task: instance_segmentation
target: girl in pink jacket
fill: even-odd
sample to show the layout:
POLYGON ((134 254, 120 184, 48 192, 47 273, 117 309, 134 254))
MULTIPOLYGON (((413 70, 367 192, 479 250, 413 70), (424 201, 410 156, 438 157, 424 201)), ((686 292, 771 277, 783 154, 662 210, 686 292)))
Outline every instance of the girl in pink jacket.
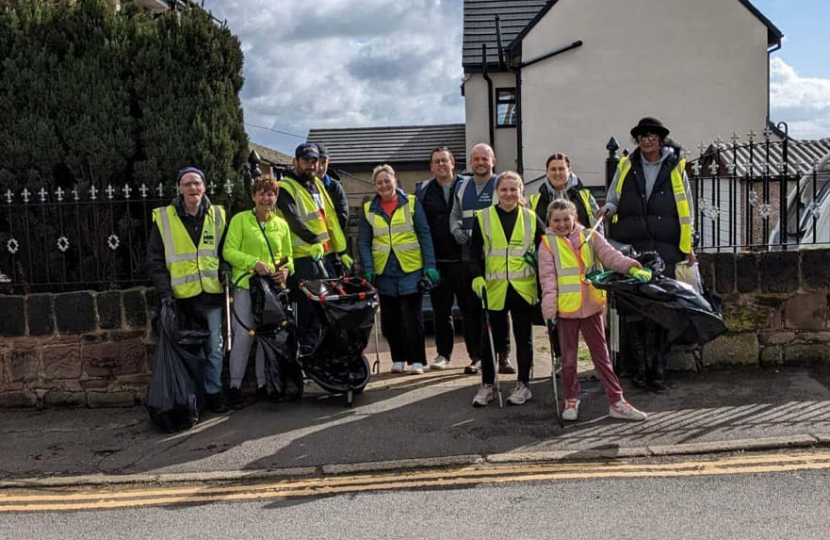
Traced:
POLYGON ((609 417, 642 421, 648 417, 645 413, 636 409, 625 400, 619 380, 612 367, 605 338, 603 315, 605 296, 586 279, 585 274, 600 264, 617 272, 629 274, 641 281, 651 280, 651 273, 641 267, 640 263, 623 255, 608 243, 601 235, 595 234, 588 239, 588 231, 577 222, 577 210, 572 202, 562 199, 551 202, 548 208, 546 233, 539 250, 539 278, 542 291, 542 312, 546 320, 557 324, 562 353, 562 376, 566 401, 562 415, 565 420, 574 421, 578 418, 580 386, 577 377, 577 354, 580 329, 589 349, 594 366, 609 399, 609 417))

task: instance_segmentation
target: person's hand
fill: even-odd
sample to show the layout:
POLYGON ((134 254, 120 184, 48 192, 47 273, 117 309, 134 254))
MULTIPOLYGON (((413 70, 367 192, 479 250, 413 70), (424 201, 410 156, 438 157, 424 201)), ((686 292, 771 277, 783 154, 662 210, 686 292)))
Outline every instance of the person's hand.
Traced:
POLYGON ((696 256, 693 250, 687 255, 687 260, 690 265, 695 263, 696 262, 697 262, 696 256))
POLYGON ((254 271, 259 275, 264 277, 272 274, 269 268, 265 263, 261 261, 257 261, 254 267, 254 271))
POLYGON ((364 279, 370 283, 370 284, 374 284, 375 274, 373 271, 365 271, 364 274, 364 279))
POLYGON ((556 325, 557 324, 557 320, 555 316, 546 319, 546 324, 549 329, 553 329, 556 325))
POLYGON ((324 249, 323 244, 319 243, 311 244, 310 250, 310 254, 314 262, 320 261, 324 254, 324 249))
POLYGON ((606 220, 607 219, 611 216, 613 212, 611 207, 606 205, 599 210, 599 216, 604 216, 606 220))
POLYGON ((433 286, 437 284, 440 279, 440 275, 437 269, 433 268, 427 268, 423 271, 425 276, 430 282, 433 286))
POLYGON ((278 284, 282 284, 286 282, 288 277, 289 272, 288 268, 281 268, 274 272, 271 276, 273 281, 278 284))
POLYGON ((472 289, 480 299, 483 298, 484 291, 486 288, 486 280, 482 277, 475 277, 472 282, 472 289))
POLYGON ((351 271, 353 267, 353 259, 345 252, 340 254, 340 260, 343 267, 346 271, 351 271))
POLYGON ((232 272, 227 270, 222 270, 220 273, 220 277, 221 283, 226 286, 231 286, 233 282, 232 279, 232 272))
POLYGON ((536 268, 538 264, 538 252, 532 252, 528 251, 523 256, 525 263, 532 268, 536 268))
POLYGON ((651 280, 652 276, 651 271, 647 269, 637 268, 636 266, 632 266, 629 270, 629 275, 633 277, 638 281, 642 283, 645 283, 651 280))

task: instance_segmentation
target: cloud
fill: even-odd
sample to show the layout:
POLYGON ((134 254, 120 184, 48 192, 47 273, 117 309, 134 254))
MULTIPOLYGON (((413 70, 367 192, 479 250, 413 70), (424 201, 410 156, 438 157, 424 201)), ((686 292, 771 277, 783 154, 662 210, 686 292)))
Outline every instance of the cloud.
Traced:
POLYGON ((771 116, 774 121, 786 121, 789 127, 789 133, 794 137, 802 139, 830 138, 830 79, 800 77, 796 70, 779 57, 773 57, 770 66, 770 92, 771 116))
MULTIPOLYGON (((464 107, 459 88, 463 74, 461 66, 462 30, 462 2, 458 0, 361 0, 318 0, 314 2, 257 0, 208 0, 205 6, 221 19, 227 19, 230 28, 241 40, 245 57, 245 83, 241 95, 246 122, 304 136, 310 128, 432 124, 464 122, 464 107)), ((281 137, 262 130, 248 129, 251 139, 287 152, 300 142, 298 138, 281 137)))

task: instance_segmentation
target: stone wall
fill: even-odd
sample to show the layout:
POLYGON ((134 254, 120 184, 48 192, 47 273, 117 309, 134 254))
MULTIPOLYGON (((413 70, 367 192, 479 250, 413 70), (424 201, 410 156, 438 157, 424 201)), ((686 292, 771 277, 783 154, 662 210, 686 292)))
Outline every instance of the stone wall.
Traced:
POLYGON ((25 296, 0 296, 0 408, 44 406, 132 406, 144 400, 152 366, 153 346, 148 323, 151 317, 147 307, 156 305, 152 289, 138 288, 120 291, 94 292, 87 291, 56 294, 32 294, 25 296))
POLYGON ((703 278, 722 298, 724 316, 729 333, 702 347, 702 365, 759 365, 763 366, 826 363, 830 360, 830 248, 783 251, 701 254, 700 262, 703 278))

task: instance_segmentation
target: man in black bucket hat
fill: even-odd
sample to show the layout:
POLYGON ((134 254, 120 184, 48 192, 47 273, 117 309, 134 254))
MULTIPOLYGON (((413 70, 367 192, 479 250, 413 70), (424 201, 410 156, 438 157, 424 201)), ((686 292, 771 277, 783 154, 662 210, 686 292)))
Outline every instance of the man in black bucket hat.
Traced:
MULTIPOLYGON (((685 169, 686 162, 681 156, 681 148, 669 139, 670 130, 656 117, 644 117, 629 131, 637 147, 628 157, 621 158, 613 180, 608 190, 603 211, 610 220, 609 238, 624 244, 630 244, 638 252, 656 251, 665 262, 665 274, 674 279, 676 264, 684 260, 695 262, 693 246, 693 218, 692 195, 685 169)), ((626 335, 638 350, 634 355, 639 362, 633 381, 636 386, 651 385, 658 390, 664 387, 667 355, 670 349, 664 330, 645 320, 626 335)))

